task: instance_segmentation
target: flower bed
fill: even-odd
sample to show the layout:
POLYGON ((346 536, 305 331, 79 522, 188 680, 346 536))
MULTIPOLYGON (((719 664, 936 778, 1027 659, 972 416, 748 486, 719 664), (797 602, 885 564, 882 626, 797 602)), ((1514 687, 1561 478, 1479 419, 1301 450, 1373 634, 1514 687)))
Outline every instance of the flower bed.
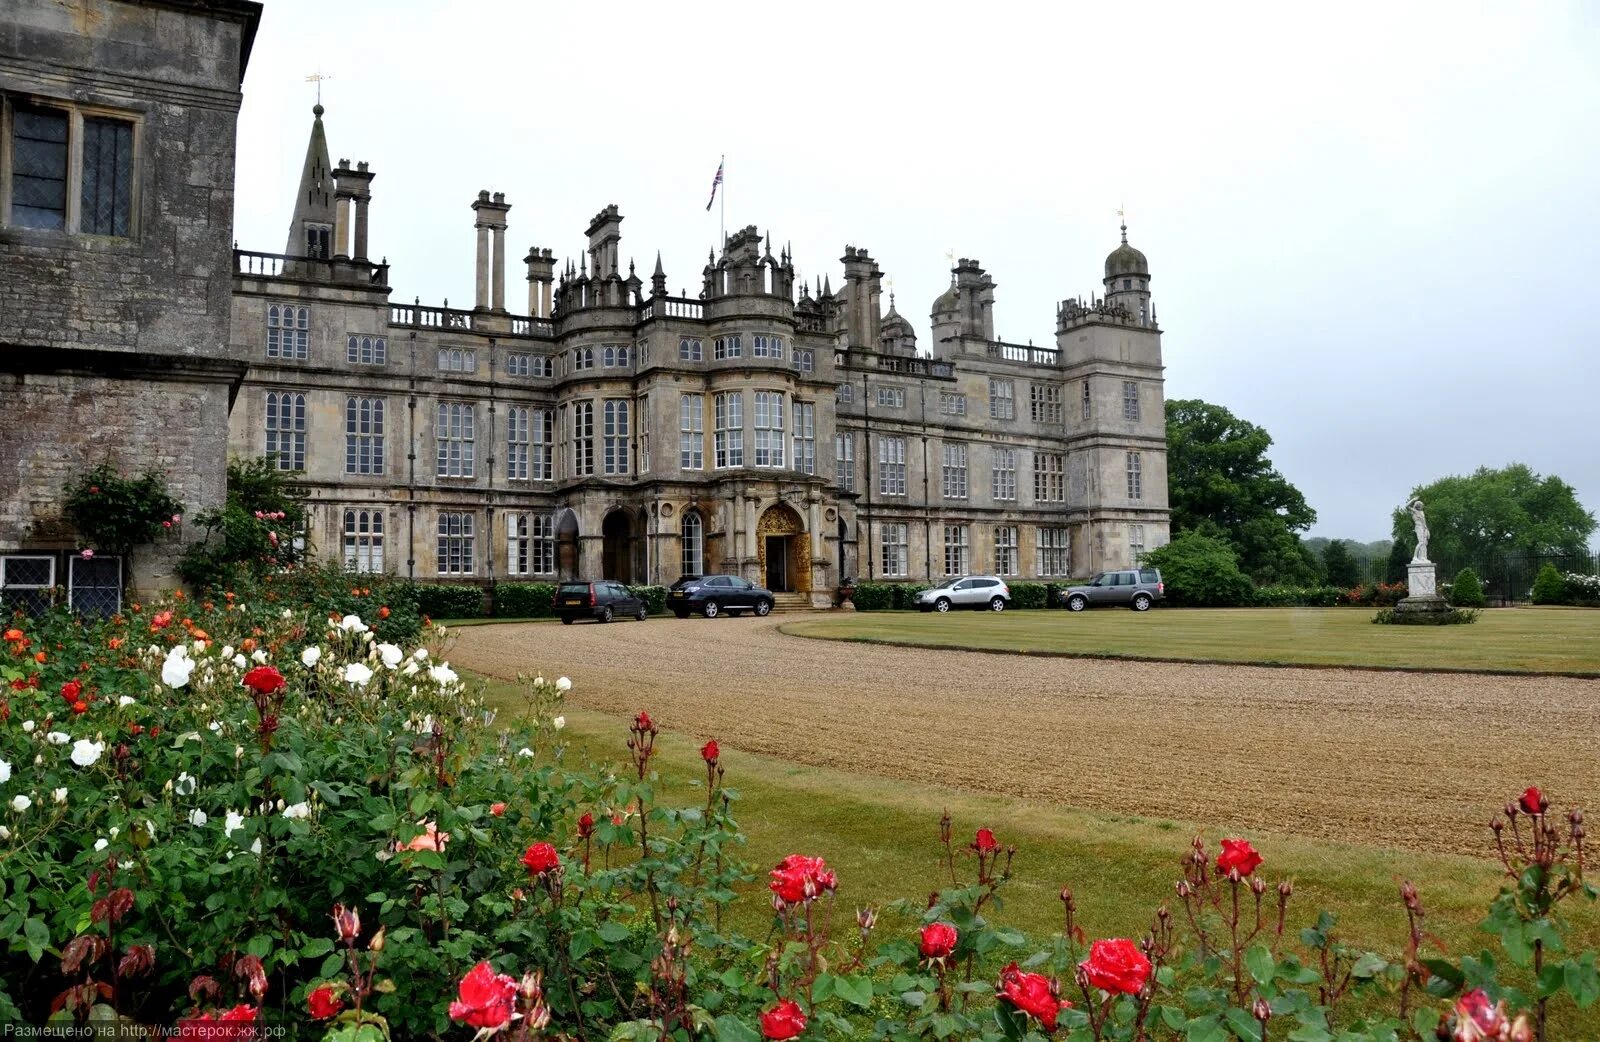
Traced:
MULTIPOLYGON (((263 589, 206 604, 180 599, 137 607, 104 625, 58 617, 7 628, 0 650, 0 823, 1 1021, 95 1018, 218 1029, 234 1038, 265 1017, 332 1039, 471 1037, 618 1039, 962 1038, 1375 1040, 1401 1038, 1518 1039, 1600 996, 1594 953, 1564 951, 1560 902, 1595 896, 1582 877, 1583 819, 1530 788, 1493 825, 1508 880, 1485 922, 1496 948, 1453 961, 1430 949, 1418 888, 1401 884, 1394 908, 1412 926, 1406 951, 1375 954, 1340 934, 1334 917, 1303 910, 1244 838, 1194 843, 1175 863, 1175 892, 1140 938, 1091 937, 1071 889, 1061 890, 1062 933, 1033 941, 1004 924, 1002 898, 1022 863, 1000 829, 939 826, 937 890, 881 909, 838 909, 839 879, 819 851, 798 852, 760 876, 742 865, 727 761, 715 740, 703 745, 704 800, 683 808, 658 802, 652 765, 659 724, 642 711, 618 740, 618 765, 576 764, 560 740, 565 679, 524 678, 525 714, 497 721, 444 660, 448 635, 428 627, 414 643, 394 610, 360 615, 268 602, 263 589), (747 937, 727 926, 729 906, 749 899, 771 903, 772 931, 747 937)), ((367 600, 373 587, 321 593, 367 600)))

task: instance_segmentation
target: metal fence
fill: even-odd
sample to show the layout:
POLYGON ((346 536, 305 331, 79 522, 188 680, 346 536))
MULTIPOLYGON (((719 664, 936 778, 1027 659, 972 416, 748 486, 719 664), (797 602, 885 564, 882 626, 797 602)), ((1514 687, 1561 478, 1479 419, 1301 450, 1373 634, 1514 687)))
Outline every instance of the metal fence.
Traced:
MULTIPOLYGON (((1566 574, 1600 575, 1600 554, 1581 554, 1577 555, 1532 555, 1501 558, 1487 564, 1479 571, 1485 595, 1491 604, 1513 604, 1529 602, 1536 577, 1546 564, 1554 565, 1557 571, 1566 574)), ((1440 581, 1448 581, 1453 575, 1447 577, 1441 572, 1440 581)))

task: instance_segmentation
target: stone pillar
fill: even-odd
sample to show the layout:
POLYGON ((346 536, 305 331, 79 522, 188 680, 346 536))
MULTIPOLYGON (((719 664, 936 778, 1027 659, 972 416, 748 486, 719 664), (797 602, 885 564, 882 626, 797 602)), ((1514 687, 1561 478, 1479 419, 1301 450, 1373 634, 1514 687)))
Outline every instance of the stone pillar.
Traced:
POLYGON ((506 225, 500 224, 492 228, 493 240, 493 260, 492 309, 499 312, 505 312, 505 239, 506 225))
POLYGON ((341 186, 335 201, 335 224, 331 257, 344 259, 350 256, 349 248, 350 234, 350 217, 352 206, 352 199, 341 186))
POLYGON ((594 535, 584 534, 579 536, 578 577, 584 579, 599 578, 603 554, 603 535, 594 535))
POLYGON ((476 223, 477 239, 475 282, 475 308, 481 310, 487 308, 489 303, 489 265, 490 261, 489 238, 489 226, 483 223, 476 223))
POLYGON ((813 498, 809 503, 807 521, 810 550, 810 559, 814 562, 822 556, 823 548, 821 528, 821 514, 820 503, 813 498))
POLYGON ((355 225, 353 255, 354 259, 363 261, 368 259, 368 206, 370 198, 358 197, 354 200, 355 212, 355 225))
POLYGON ((756 497, 746 497, 744 503, 744 518, 745 546, 744 555, 745 559, 753 561, 757 556, 758 552, 756 528, 756 497))
POLYGON ((358 162, 353 169, 347 160, 341 160, 336 171, 337 217, 335 255, 362 261, 368 260, 368 205, 371 195, 369 186, 375 175, 364 161, 358 162), (350 238, 353 229, 353 246, 350 238))

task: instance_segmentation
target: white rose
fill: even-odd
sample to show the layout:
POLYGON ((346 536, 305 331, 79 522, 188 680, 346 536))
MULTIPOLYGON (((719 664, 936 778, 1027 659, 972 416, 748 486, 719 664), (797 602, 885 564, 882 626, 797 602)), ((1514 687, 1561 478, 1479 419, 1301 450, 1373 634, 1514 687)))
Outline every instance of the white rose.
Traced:
POLYGON ((458 675, 445 663, 429 668, 429 674, 432 679, 443 688, 447 689, 455 685, 458 681, 458 675))
POLYGON ((569 678, 564 676, 557 679, 555 683, 556 689, 561 692, 569 691, 572 687, 572 683, 569 678))
POLYGON ((534 752, 531 748, 525 747, 518 751, 517 756, 523 758, 531 758, 535 756, 534 752))
POLYGON ((12 809, 19 813, 25 811, 32 805, 32 799, 28 796, 23 794, 19 794, 12 799, 11 804, 12 809))
POLYGON ((71 759, 73 763, 80 767, 89 767, 98 761, 104 749, 103 743, 94 742, 87 739, 81 739, 72 746, 71 759))
POLYGON ((285 607, 280 614, 280 618, 287 620, 293 618, 293 610, 285 607))
POLYGON ((136 704, 136 700, 130 696, 123 695, 119 697, 118 703, 119 707, 125 707, 131 705, 136 704))
POLYGON ((52 731, 46 734, 47 741, 51 744, 64 745, 71 741, 70 735, 57 731, 52 731))
POLYGON ((10 780, 12 773, 12 768, 10 763, 0 759, 0 784, 10 780))
POLYGON ((343 617, 338 628, 346 632, 357 633, 364 633, 368 631, 368 628, 357 615, 351 614, 343 617))
POLYGON ((212 721, 208 726, 208 729, 214 733, 220 733, 222 726, 220 722, 216 721, 212 721))
POLYGON ((204 826, 209 819, 205 812, 197 808, 190 811, 188 818, 190 824, 199 827, 204 826))
POLYGON ((413 653, 412 658, 421 663, 429 658, 429 652, 424 648, 419 648, 413 653))
POLYGON ((420 668, 415 660, 408 660, 401 671, 404 676, 413 676, 417 674, 420 668))
POLYGON ((243 654, 235 654, 232 658, 232 663, 236 668, 243 669, 247 667, 248 661, 243 654))
POLYGON ((190 658, 187 646, 178 644, 167 655, 162 668, 162 682, 173 689, 179 689, 187 684, 195 668, 195 662, 190 658))
POLYGON ((59 805, 66 803, 68 798, 68 789, 64 787, 60 787, 53 790, 52 794, 53 802, 59 805))
POLYGON ((545 682, 543 676, 536 676, 534 680, 535 686, 542 686, 545 682))
POLYGON ((268 657, 267 652, 263 649, 259 648, 251 654, 252 660, 259 664, 266 664, 268 657))
POLYGON ((262 849, 262 844, 259 837, 252 842, 250 849, 251 853, 260 856, 262 849))
POLYGON ((552 722, 554 729, 559 731, 565 727, 566 723, 564 716, 556 716, 552 722))
POLYGON ((0 840, 9 840, 11 837, 11 831, 6 826, 0 826, 0 840))
POLYGON ((282 816, 289 819, 301 819, 309 817, 310 813, 309 802, 301 802, 286 807, 282 812, 282 816))
POLYGON ((147 819, 145 823, 146 830, 151 840, 155 840, 157 835, 156 828, 153 821, 147 819))
POLYGON ((379 643, 376 649, 386 667, 390 669, 396 669, 404 657, 403 650, 393 644, 379 643))
POLYGON ((244 823, 244 817, 242 813, 228 809, 225 814, 224 829, 225 834, 230 836, 235 831, 241 829, 244 823))
POLYGON ((188 795, 193 794, 196 790, 196 779, 186 772, 181 772, 177 778, 174 787, 175 792, 180 795, 188 795))
POLYGON ((359 662, 353 662, 346 665, 343 675, 345 683, 365 688, 374 674, 370 668, 359 662))
POLYGON ((31 733, 36 729, 36 723, 32 720, 27 720, 21 725, 24 732, 31 733))
POLYGON ((95 851, 103 851, 108 845, 108 840, 102 837, 97 839, 94 845, 95 851))
POLYGON ((320 647, 314 645, 304 648, 300 655, 300 660, 305 667, 310 668, 315 666, 320 659, 322 652, 320 647))
POLYGON ((108 830, 110 837, 114 839, 120 834, 120 828, 116 826, 111 826, 108 830))
POLYGON ((221 657, 225 659, 230 659, 234 656, 235 651, 232 645, 224 645, 220 652, 221 657))
POLYGON ((197 640, 193 642, 194 652, 197 653, 203 653, 207 646, 206 640, 197 640))

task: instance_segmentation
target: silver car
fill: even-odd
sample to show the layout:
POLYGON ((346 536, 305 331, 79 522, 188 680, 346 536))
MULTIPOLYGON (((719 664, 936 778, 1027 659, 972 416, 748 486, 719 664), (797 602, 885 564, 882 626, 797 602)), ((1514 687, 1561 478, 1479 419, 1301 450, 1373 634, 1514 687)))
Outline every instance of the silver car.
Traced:
POLYGON ((939 585, 918 594, 916 602, 920 611, 948 612, 953 608, 967 608, 978 610, 1004 611, 1009 605, 1011 598, 1009 586, 997 576, 966 576, 949 578, 939 585))

